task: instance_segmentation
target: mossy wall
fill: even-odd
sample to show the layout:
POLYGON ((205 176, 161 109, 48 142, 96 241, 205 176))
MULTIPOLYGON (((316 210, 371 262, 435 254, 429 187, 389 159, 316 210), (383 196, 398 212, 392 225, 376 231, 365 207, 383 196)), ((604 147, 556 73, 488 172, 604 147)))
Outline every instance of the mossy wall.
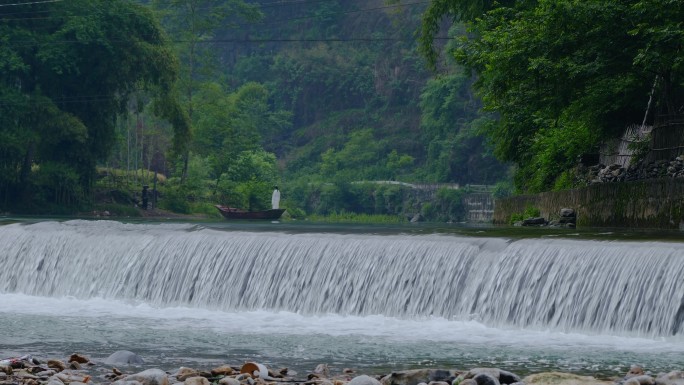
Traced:
POLYGON ((590 186, 585 188, 510 197, 497 200, 495 205, 493 223, 498 224, 507 224, 512 214, 524 212, 526 207, 532 206, 540 210, 542 216, 549 220, 558 219, 561 208, 573 208, 577 214, 577 225, 591 227, 628 227, 651 228, 679 228, 684 218, 684 179, 677 178, 618 183, 607 183, 590 186))

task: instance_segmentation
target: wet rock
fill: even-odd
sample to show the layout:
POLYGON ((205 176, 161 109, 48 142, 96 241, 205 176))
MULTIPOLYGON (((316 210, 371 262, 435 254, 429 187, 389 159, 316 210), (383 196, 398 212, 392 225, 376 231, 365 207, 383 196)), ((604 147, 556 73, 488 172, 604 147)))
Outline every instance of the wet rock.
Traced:
POLYGON ((327 378, 330 374, 329 369, 327 364, 321 364, 317 365, 313 372, 314 374, 327 378))
POLYGON ((629 378, 623 382, 623 385, 654 385, 655 383, 655 378, 654 380, 651 376, 645 375, 636 375, 629 378))
POLYGON ((45 385, 64 385, 64 383, 60 380, 54 376, 49 378, 47 384, 45 385))
POLYGON ((48 359, 47 364, 48 368, 52 368, 57 370, 58 371, 62 371, 66 369, 66 365, 60 360, 56 360, 53 359, 49 360, 48 359))
POLYGON ((144 363, 144 360, 138 355, 130 351, 124 350, 120 350, 122 351, 117 351, 112 354, 106 359, 104 363, 108 365, 139 365, 144 363))
POLYGON ((80 354, 74 353, 70 356, 70 357, 68 361, 71 362, 76 362, 80 364, 87 363, 90 361, 88 358, 80 354))
POLYGON ((66 371, 62 371, 64 372, 57 373, 50 378, 55 378, 59 380, 65 384, 69 384, 78 382, 83 383, 88 383, 90 380, 90 376, 79 373, 73 373, 66 371))
MULTIPOLYGON (((143 385, 168 385, 169 383, 168 377, 166 373, 159 369, 149 369, 126 377, 121 381, 136 381, 143 385)), ((121 383, 116 385, 122 385, 121 383)))
POLYGON ((530 375, 521 380, 528 385, 608 385, 613 383, 609 381, 602 381, 590 376, 581 376, 573 374, 556 372, 547 372, 530 375))
POLYGON ((218 381, 218 384, 220 385, 240 385, 240 381, 232 377, 225 377, 218 381))
POLYGON ((522 226, 535 226, 544 225, 548 222, 542 217, 532 217, 523 220, 522 226))
POLYGON ((222 375, 227 376, 235 374, 236 372, 231 366, 227 365, 222 365, 222 366, 212 369, 211 372, 212 376, 218 376, 222 375))
MULTIPOLYGON (((511 372, 503 370, 496 368, 473 368, 468 371, 461 374, 457 379, 474 379, 477 375, 484 374, 488 375, 492 377, 497 380, 501 384, 512 384, 516 382, 520 382, 521 378, 517 375, 511 372)), ((482 381, 486 381, 483 378, 482 381)))
POLYGON ((76 361, 70 361, 69 364, 69 368, 73 370, 80 370, 81 368, 81 364, 76 361))
POLYGON ((49 369, 51 370, 45 370, 35 373, 35 375, 40 377, 43 378, 48 378, 56 374, 57 373, 55 370, 49 369))
POLYGON ((450 385, 449 383, 442 381, 431 381, 428 385, 450 385))
POLYGON ((185 381, 189 378, 194 377, 196 377, 200 375, 198 371, 197 370, 186 367, 180 367, 177 372, 172 375, 177 378, 180 381, 185 381))
POLYGON ((416 385, 422 382, 428 383, 432 381, 444 381, 450 383, 455 379, 458 374, 456 371, 439 369, 418 369, 412 370, 394 372, 382 378, 380 381, 382 385, 416 385))
POLYGON ((672 371, 668 373, 658 376, 655 380, 655 385, 684 385, 684 371, 672 371))
POLYGON ((500 383, 498 379, 491 375, 487 373, 480 373, 473 377, 472 380, 478 385, 500 385, 500 383))
POLYGON ((347 385, 380 385, 380 382, 374 378, 371 377, 367 375, 361 375, 353 378, 347 385))
POLYGON ((207 378, 199 376, 195 376, 193 377, 187 378, 184 382, 185 385, 210 385, 210 383, 207 378))

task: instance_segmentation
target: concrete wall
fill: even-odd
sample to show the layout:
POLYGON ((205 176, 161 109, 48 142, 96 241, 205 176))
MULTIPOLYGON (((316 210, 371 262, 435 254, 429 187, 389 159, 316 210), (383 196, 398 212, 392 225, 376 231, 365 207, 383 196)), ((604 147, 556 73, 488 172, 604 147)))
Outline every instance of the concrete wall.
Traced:
POLYGON ((490 193, 471 193, 464 196, 463 201, 466 213, 466 222, 492 222, 494 211, 494 199, 490 193))
POLYGON ((518 196, 497 200, 494 211, 493 222, 499 224, 508 223, 512 214, 524 212, 527 206, 533 206, 541 211, 541 215, 547 219, 558 219, 560 208, 573 208, 577 212, 577 226, 598 227, 678 228, 684 225, 684 177, 674 179, 661 179, 633 182, 597 184, 586 188, 518 196))

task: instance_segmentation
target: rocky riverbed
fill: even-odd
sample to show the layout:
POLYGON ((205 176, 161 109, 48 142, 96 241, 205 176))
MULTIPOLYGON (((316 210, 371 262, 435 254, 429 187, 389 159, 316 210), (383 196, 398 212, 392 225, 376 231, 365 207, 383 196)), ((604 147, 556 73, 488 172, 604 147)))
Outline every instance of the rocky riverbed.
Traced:
POLYGON ((208 370, 185 367, 180 367, 171 371, 166 371, 156 368, 144 369, 144 360, 134 353, 127 351, 117 351, 102 362, 94 362, 85 355, 75 353, 66 358, 40 359, 30 355, 0 360, 0 385, 83 385, 100 384, 123 385, 274 385, 282 384, 307 385, 523 385, 591 385, 684 385, 684 371, 674 370, 668 373, 652 373, 638 366, 632 366, 628 373, 618 378, 598 378, 567 373, 553 372, 535 373, 522 378, 514 373, 496 368, 473 368, 469 369, 435 368, 399 371, 370 376, 345 367, 340 373, 333 373, 326 364, 320 364, 307 373, 296 373, 286 368, 269 368, 260 363, 248 362, 236 365, 227 363, 208 370))

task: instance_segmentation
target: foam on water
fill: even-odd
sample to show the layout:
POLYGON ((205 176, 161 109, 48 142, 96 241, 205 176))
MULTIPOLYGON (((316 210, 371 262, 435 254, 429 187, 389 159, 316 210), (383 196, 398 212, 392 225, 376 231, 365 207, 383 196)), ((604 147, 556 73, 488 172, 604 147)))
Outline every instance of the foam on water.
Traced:
POLYGON ((619 372, 634 362, 666 370, 684 359, 683 328, 684 318, 684 245, 678 243, 585 241, 554 239, 517 240, 433 235, 390 235, 222 231, 184 224, 126 224, 109 221, 71 221, 0 226, 0 265, 12 267, 0 270, 0 356, 41 351, 46 353, 103 352, 130 348, 152 357, 150 361, 172 365, 192 357, 217 362, 258 358, 269 363, 304 368, 326 361, 338 365, 403 368, 440 364, 460 367, 493 365, 511 369, 548 369, 619 372))

